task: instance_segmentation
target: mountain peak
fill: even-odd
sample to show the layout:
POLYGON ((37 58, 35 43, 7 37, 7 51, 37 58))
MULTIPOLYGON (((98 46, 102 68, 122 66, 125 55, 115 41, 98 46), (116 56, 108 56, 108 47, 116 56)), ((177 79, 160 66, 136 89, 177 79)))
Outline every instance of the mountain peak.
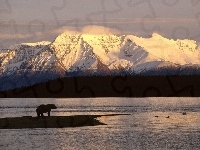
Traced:
POLYGON ((152 38, 165 38, 163 36, 157 33, 152 33, 152 38))

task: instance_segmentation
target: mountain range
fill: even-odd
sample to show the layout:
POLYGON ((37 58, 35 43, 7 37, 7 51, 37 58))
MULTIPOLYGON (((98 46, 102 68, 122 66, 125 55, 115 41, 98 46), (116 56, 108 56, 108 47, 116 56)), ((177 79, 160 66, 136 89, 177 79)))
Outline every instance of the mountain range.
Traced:
POLYGON ((198 46, 196 41, 187 39, 183 40, 178 40, 168 39, 154 32, 149 38, 144 38, 131 35, 98 34, 71 33, 67 31, 59 35, 53 42, 45 41, 34 43, 28 43, 14 44, 7 48, 0 51, 0 91, 11 89, 23 86, 28 86, 57 78, 80 76, 99 76, 138 75, 183 75, 200 74, 199 68, 200 66, 200 46, 198 46))

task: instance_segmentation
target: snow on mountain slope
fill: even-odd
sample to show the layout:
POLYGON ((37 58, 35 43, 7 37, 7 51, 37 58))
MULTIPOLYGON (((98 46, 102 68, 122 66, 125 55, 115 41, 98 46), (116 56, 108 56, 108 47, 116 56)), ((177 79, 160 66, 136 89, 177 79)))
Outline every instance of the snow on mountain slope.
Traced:
POLYGON ((43 49, 49 44, 50 44, 50 42, 44 41, 43 42, 31 43, 25 43, 12 45, 7 49, 2 50, 0 54, 1 65, 0 66, 1 67, 0 69, 4 71, 1 73, 6 73, 7 75, 11 74, 17 70, 19 70, 21 65, 26 61, 28 61, 32 59, 35 56, 43 49))
POLYGON ((13 50, 8 50, 8 51, 0 53, 0 72, 1 74, 5 72, 6 70, 6 66, 10 60, 12 60, 15 55, 15 51, 13 50))
POLYGON ((63 33, 63 34, 57 37, 54 42, 50 45, 50 49, 52 49, 56 57, 56 58, 65 69, 67 71, 76 71, 81 69, 82 70, 88 69, 97 59, 93 52, 93 48, 86 42, 83 39, 80 35, 69 35, 65 33, 63 33))
POLYGON ((52 71, 54 66, 55 60, 55 56, 52 52, 52 51, 47 48, 49 47, 47 47, 41 51, 37 53, 38 54, 34 56, 30 59, 22 63, 20 67, 24 69, 28 69, 34 71, 50 71, 52 68, 52 71))
POLYGON ((34 47, 34 46, 38 48, 42 47, 42 46, 50 44, 52 42, 46 41, 40 41, 42 42, 31 43, 27 43, 15 44, 8 47, 7 49, 11 49, 16 50, 21 48, 19 47, 25 46, 30 47, 30 46, 34 47))
POLYGON ((195 41, 191 40, 178 40, 176 41, 171 39, 171 40, 165 38, 158 34, 154 33, 151 38, 142 38, 130 35, 126 36, 133 41, 138 45, 139 45, 145 49, 148 52, 164 61, 168 61, 173 63, 182 65, 191 63, 192 64, 198 64, 200 63, 197 53, 199 53, 196 48, 197 46, 195 41))
MULTIPOLYGON (((132 63, 132 69, 133 69, 138 65, 142 64, 146 64, 148 62, 155 62, 155 66, 154 67, 158 66, 157 65, 156 61, 162 61, 162 59, 153 55, 147 51, 139 45, 138 45, 133 41, 132 41, 127 37, 126 37, 120 49, 119 58, 126 60, 127 60, 127 61, 132 63)), ((151 68, 152 66, 153 65, 148 66, 148 65, 144 68, 148 69, 146 68, 151 68)))
POLYGON ((110 65, 110 61, 111 62, 118 59, 118 53, 120 48, 120 44, 123 42, 123 38, 119 36, 113 35, 103 35, 105 34, 95 35, 83 34, 82 36, 84 40, 85 41, 93 48, 93 52, 97 55, 102 62, 107 65, 110 65))

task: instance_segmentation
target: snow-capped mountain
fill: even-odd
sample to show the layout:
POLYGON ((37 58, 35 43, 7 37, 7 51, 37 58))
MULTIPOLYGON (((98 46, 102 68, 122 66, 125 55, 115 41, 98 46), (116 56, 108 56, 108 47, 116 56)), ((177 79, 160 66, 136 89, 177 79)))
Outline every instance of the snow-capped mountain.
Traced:
POLYGON ((195 41, 191 40, 179 40, 167 39, 156 33, 152 34, 152 36, 148 38, 143 38, 131 35, 98 34, 89 34, 77 33, 69 34, 69 32, 65 32, 60 35, 52 42, 45 41, 36 43, 25 43, 12 45, 6 49, 0 50, 0 76, 2 78, 14 75, 16 76, 27 74, 36 76, 43 76, 39 82, 61 76, 73 75, 71 76, 80 75, 92 75, 96 74, 101 75, 112 75, 121 72, 125 72, 129 74, 140 74, 154 69, 173 67, 183 67, 188 65, 193 66, 198 66, 200 62, 199 54, 200 50, 195 41), (52 73, 57 75, 52 77, 46 76, 44 78, 44 73, 48 73, 48 75, 52 73))
MULTIPOLYGON (((0 64, 1 68, 0 67, 1 74, 5 74, 7 75, 11 74, 15 71, 22 69, 24 63, 32 60, 41 54, 50 42, 44 41, 43 42, 33 43, 25 43, 12 45, 7 49, 5 49, 1 50, 0 55, 0 60, 1 60, 0 64)), ((41 60, 37 60, 38 64, 41 60)))
POLYGON ((195 41, 189 40, 169 40, 155 33, 153 34, 151 38, 142 38, 130 35, 125 36, 125 35, 120 36, 114 35, 101 35, 73 34, 69 35, 67 32, 58 36, 52 43, 47 41, 35 43, 24 43, 11 46, 7 49, 2 50, 0 54, 1 66, 1 74, 5 73, 10 74, 17 70, 22 70, 30 69, 33 71, 50 71, 51 69, 56 70, 58 66, 65 72, 71 72, 79 70, 84 71, 88 69, 96 71, 100 69, 98 64, 101 63, 108 70, 123 68, 130 71, 145 69, 146 70, 160 66, 177 65, 198 64, 200 63, 199 54, 199 50, 195 41))

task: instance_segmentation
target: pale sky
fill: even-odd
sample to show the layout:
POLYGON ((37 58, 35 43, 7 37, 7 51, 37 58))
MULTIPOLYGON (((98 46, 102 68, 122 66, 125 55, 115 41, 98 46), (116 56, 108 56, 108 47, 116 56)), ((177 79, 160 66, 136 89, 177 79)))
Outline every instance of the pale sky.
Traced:
POLYGON ((91 25, 103 26, 119 30, 121 34, 130 34, 138 36, 147 37, 154 32, 156 32, 167 38, 193 39, 200 42, 200 0, 0 0, 0 49, 5 48, 12 44, 26 42, 34 42, 47 40, 51 41, 54 39, 66 29, 72 27, 76 30, 80 30, 84 27, 91 25))

